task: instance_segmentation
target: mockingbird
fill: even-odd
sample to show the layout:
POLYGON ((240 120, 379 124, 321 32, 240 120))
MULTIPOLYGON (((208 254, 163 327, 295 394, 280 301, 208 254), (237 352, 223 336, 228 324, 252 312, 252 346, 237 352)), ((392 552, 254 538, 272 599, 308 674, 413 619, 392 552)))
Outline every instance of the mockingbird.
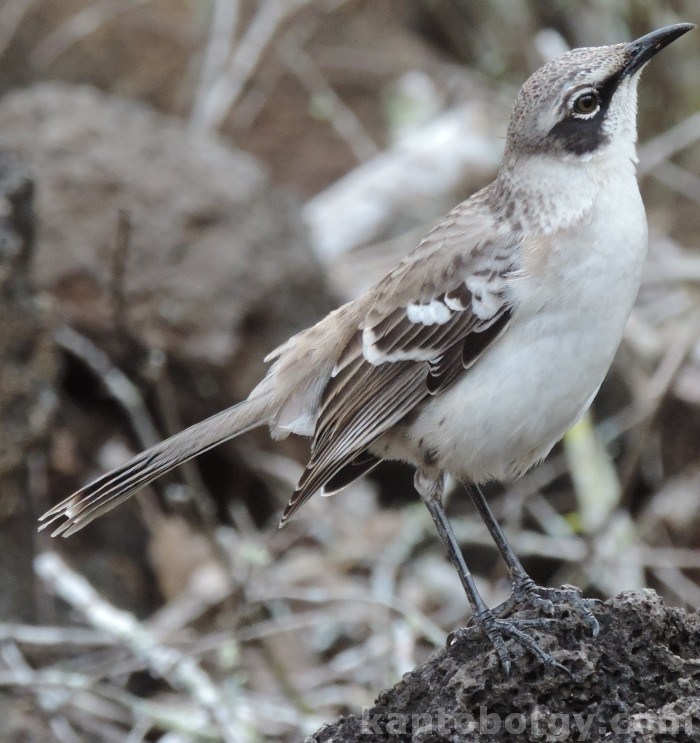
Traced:
POLYGON ((526 574, 489 509, 478 486, 486 480, 516 478, 542 459, 591 403, 613 359, 638 290, 647 244, 646 218, 635 175, 637 87, 642 68, 657 52, 694 27, 679 23, 653 32, 633 42, 571 51, 534 72, 519 91, 510 121, 502 164, 495 181, 455 208, 376 286, 269 353, 270 370, 246 400, 162 442, 76 492, 42 516, 43 526, 65 518, 52 534, 70 535, 176 466, 230 438, 265 424, 278 439, 292 433, 312 437, 310 460, 282 516, 281 526, 316 491, 336 492, 386 459, 405 461, 416 467, 415 486, 430 512, 473 608, 475 621, 490 639, 506 672, 511 664, 504 639, 514 638, 550 665, 557 665, 525 630, 533 621, 506 618, 523 601, 551 613, 552 602, 571 602, 596 635, 598 625, 587 603, 572 589, 539 588, 526 574), (507 565, 513 585, 511 597, 494 611, 488 609, 478 592, 445 513, 442 500, 446 472, 464 482, 507 565))

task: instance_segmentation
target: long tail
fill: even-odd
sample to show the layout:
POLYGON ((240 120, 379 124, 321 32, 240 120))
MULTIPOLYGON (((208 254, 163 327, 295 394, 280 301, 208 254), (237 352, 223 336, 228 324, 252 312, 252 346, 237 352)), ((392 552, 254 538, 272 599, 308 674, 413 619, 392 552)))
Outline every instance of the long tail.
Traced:
POLYGON ((39 520, 44 522, 39 529, 44 529, 60 518, 66 519, 52 532, 52 536, 62 535, 68 537, 95 519, 117 506, 146 485, 181 464, 227 440, 269 422, 273 412, 269 397, 265 394, 242 402, 190 427, 145 451, 79 490, 41 516, 39 520))

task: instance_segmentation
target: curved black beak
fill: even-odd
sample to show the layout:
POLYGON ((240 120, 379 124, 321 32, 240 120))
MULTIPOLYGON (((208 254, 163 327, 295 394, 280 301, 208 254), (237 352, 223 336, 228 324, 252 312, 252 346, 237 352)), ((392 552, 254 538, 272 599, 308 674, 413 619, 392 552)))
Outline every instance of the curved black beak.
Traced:
POLYGON ((665 27, 652 32, 628 44, 627 48, 630 55, 630 59, 623 70, 623 76, 630 76, 637 72, 654 56, 665 47, 695 27, 692 23, 682 23, 665 27))

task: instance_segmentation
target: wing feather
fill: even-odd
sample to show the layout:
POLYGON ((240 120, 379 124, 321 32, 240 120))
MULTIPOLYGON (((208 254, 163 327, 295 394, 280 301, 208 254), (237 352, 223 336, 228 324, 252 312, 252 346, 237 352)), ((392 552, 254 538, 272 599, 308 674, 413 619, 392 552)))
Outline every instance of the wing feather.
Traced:
POLYGON ((353 407, 343 420, 344 425, 335 427, 325 446, 314 447, 311 458, 285 511, 282 520, 282 524, 317 490, 322 487, 364 450, 366 446, 398 422, 426 397, 424 376, 427 372, 427 363, 423 370, 413 364, 414 369, 407 374, 398 372, 391 368, 395 364, 387 364, 379 370, 393 371, 392 378, 387 378, 381 397, 372 401, 368 407, 353 407), (400 399, 399 405, 391 403, 400 399))
POLYGON ((362 465, 354 469, 353 462, 376 464, 377 458, 367 452, 370 445, 423 403, 431 395, 438 394, 455 382, 508 327, 513 307, 507 289, 509 274, 516 268, 519 245, 510 232, 504 236, 494 224, 494 238, 480 243, 455 214, 427 239, 376 287, 355 335, 339 353, 336 365, 319 401, 310 460, 283 515, 282 524, 317 490, 326 485, 335 490, 366 470, 362 465))

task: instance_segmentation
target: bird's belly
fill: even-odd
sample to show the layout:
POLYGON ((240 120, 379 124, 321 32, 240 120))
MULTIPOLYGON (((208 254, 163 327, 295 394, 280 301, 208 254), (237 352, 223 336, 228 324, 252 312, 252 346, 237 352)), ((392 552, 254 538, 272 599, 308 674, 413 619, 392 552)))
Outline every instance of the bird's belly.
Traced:
POLYGON ((437 458, 437 467, 458 477, 478 482, 490 479, 504 479, 521 474, 543 458, 590 404, 608 369, 617 343, 602 350, 592 336, 568 331, 551 332, 524 343, 515 326, 502 339, 502 343, 487 354, 452 387, 428 406, 406 432, 418 457, 424 451, 437 458))
POLYGON ((643 220, 637 234, 629 234, 622 251, 607 243, 598 251, 588 252, 585 268, 573 263, 540 285, 522 287, 528 298, 515 312, 509 329, 447 391, 429 400, 418 416, 392 439, 393 457, 407 460, 417 465, 429 463, 460 478, 479 482, 490 479, 505 479, 520 475, 541 459, 587 409, 610 367, 637 292, 646 248, 645 224, 643 220))

